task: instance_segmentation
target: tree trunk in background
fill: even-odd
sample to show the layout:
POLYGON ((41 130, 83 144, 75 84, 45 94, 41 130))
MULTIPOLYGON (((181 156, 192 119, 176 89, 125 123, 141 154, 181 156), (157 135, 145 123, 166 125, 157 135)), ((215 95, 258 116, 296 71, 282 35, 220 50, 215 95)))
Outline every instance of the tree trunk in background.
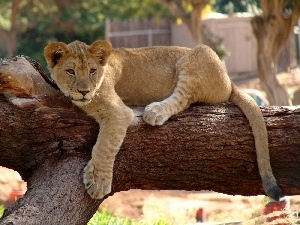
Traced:
POLYGON ((202 44, 208 45, 210 47, 215 51, 222 61, 226 57, 228 53, 222 42, 224 41, 217 36, 213 34, 210 31, 209 27, 202 25, 202 11, 208 4, 212 4, 210 0, 157 0, 157 2, 167 9, 177 18, 181 19, 182 22, 186 27, 190 33, 195 45, 202 44), (190 12, 187 11, 187 8, 191 8, 190 12))
MULTIPOLYGON (((94 201, 86 194, 82 181, 82 171, 90 156, 92 147, 95 142, 99 128, 97 123, 74 105, 65 97, 42 78, 43 70, 34 62, 21 57, 0 61, 0 148, 0 165, 13 169, 19 172, 28 185, 28 190, 23 198, 18 200, 16 204, 6 210, 0 224, 46 224, 85 224, 95 212, 102 201, 94 201)), ((141 109, 135 109, 136 115, 135 120, 129 129, 114 166, 112 193, 134 189, 157 190, 210 190, 235 195, 256 195, 264 193, 258 171, 253 136, 249 123, 239 108, 231 104, 219 104, 217 105, 195 105, 173 117, 163 126, 155 127, 145 124, 142 120, 141 109)), ((275 176, 284 195, 300 195, 299 175, 300 167, 300 108, 267 107, 262 109, 267 125, 270 147, 271 162, 275 176)))
POLYGON ((170 11, 176 18, 180 18, 185 26, 186 26, 192 37, 195 43, 195 45, 199 44, 206 43, 206 39, 203 35, 205 34, 202 31, 202 26, 201 22, 202 18, 201 19, 202 12, 205 7, 211 1, 207 0, 183 0, 185 1, 179 0, 157 0, 157 2, 170 11), (187 12, 185 8, 186 4, 190 4, 191 8, 191 12, 187 12))
POLYGON ((18 14, 19 0, 14 0, 12 3, 11 14, 10 21, 11 25, 9 30, 5 30, 2 28, 0 28, 0 36, 2 40, 3 38, 4 43, 5 43, 8 56, 9 57, 13 56, 17 51, 17 30, 18 32, 17 20, 18 14))
POLYGON ((9 57, 13 56, 16 53, 17 49, 17 40, 16 42, 17 37, 17 33, 14 29, 14 31, 7 31, 3 29, 0 28, 0 38, 4 41, 6 48, 8 58, 9 57))
POLYGON ((286 6, 287 1, 281 0, 261 0, 262 15, 254 17, 251 22, 254 34, 257 40, 257 48, 258 71, 262 87, 265 91, 271 105, 291 105, 291 100, 286 90, 278 81, 276 77, 278 66, 278 61, 280 53, 284 45, 290 36, 297 21, 300 15, 300 2, 296 0, 293 1, 294 5, 292 14, 283 11, 286 6))
POLYGON ((187 23, 186 26, 191 34, 193 39, 194 40, 196 45, 206 43, 205 39, 206 41, 205 35, 203 35, 202 26, 202 12, 205 7, 208 3, 210 1, 204 0, 197 1, 191 0, 189 1, 192 6, 192 10, 190 14, 190 25, 189 27, 187 23))

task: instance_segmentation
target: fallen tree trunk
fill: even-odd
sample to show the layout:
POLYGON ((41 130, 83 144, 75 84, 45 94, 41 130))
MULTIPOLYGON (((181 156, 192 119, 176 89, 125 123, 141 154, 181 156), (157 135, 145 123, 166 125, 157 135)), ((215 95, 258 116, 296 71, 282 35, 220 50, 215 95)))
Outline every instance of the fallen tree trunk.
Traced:
MULTIPOLYGON (((97 123, 75 106, 57 90, 45 81, 40 74, 43 70, 22 56, 0 62, 0 165, 17 170, 28 183, 28 190, 23 198, 17 201, 15 205, 6 210, 0 224, 85 224, 97 209, 101 201, 92 200, 86 193, 82 181, 82 171, 89 159, 92 147, 96 140, 98 129, 97 123)), ((253 195, 264 194, 256 163, 256 158, 253 135, 247 120, 239 108, 231 104, 220 104, 216 105, 194 105, 184 112, 172 117, 163 127, 152 127, 142 122, 141 109, 136 109, 136 119, 130 127, 114 166, 113 193, 133 189, 162 190, 210 190, 233 195, 253 195)), ((269 136, 271 163, 283 195, 295 195, 300 194, 299 172, 300 168, 300 107, 264 107, 262 111, 266 121, 269 136)))

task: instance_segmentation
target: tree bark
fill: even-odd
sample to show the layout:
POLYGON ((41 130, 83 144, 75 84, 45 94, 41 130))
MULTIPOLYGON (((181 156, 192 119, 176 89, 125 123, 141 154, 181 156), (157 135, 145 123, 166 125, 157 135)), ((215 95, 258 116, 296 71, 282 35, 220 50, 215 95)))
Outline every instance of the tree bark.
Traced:
MULTIPOLYGON (((0 165, 13 169, 19 172, 28 185, 28 190, 23 198, 17 201, 16 204, 6 210, 0 224, 85 224, 95 212, 102 201, 93 200, 86 194, 82 181, 83 168, 90 158, 91 149, 97 137, 98 125, 93 119, 87 116, 56 89, 46 82, 41 75, 43 71, 37 64, 22 57, 18 57, 0 62, 0 165)), ((136 109, 136 118, 128 130, 127 135, 115 162, 112 193, 134 189, 161 190, 210 190, 233 195, 253 195, 264 194, 256 163, 256 156, 252 132, 247 120, 239 108, 231 104, 220 104, 216 105, 195 105, 173 117, 162 127, 153 127, 144 123, 141 116, 141 109, 136 109)), ((266 107, 262 109, 267 124, 270 147, 271 163, 283 195, 295 195, 300 194, 299 172, 300 168, 300 107, 266 107)))

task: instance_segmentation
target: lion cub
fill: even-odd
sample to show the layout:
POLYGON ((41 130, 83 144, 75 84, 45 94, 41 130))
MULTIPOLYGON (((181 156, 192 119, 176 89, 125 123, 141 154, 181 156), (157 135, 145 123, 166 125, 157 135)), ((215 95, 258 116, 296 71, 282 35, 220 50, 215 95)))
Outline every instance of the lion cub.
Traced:
POLYGON ((261 111, 253 99, 235 86, 226 73, 220 60, 213 50, 204 45, 199 45, 191 49, 180 47, 151 47, 132 49, 112 49, 111 43, 106 41, 97 41, 89 46, 77 40, 67 45, 61 42, 55 42, 48 45, 43 51, 53 79, 63 93, 88 114, 96 119, 100 126, 98 137, 92 151, 92 158, 84 169, 83 181, 88 193, 92 198, 101 199, 111 191, 111 187, 114 161, 125 136, 127 129, 134 117, 133 111, 125 105, 146 106, 143 117, 144 121, 152 126, 161 125, 173 115, 189 107, 193 102, 216 103, 230 101, 239 106, 245 114, 248 119, 254 133, 258 165, 264 188, 267 195, 274 199, 279 200, 279 190, 270 165, 267 131, 261 111))

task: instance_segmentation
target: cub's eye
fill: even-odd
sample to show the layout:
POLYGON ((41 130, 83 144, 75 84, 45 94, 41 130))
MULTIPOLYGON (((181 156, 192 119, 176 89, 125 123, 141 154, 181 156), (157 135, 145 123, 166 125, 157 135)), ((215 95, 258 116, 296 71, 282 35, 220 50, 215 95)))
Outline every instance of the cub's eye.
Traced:
POLYGON ((95 74, 96 70, 97 69, 92 68, 91 70, 90 68, 90 73, 91 75, 95 74))
POLYGON ((75 71, 73 69, 70 69, 66 70, 67 74, 72 75, 70 76, 75 76, 75 71))

